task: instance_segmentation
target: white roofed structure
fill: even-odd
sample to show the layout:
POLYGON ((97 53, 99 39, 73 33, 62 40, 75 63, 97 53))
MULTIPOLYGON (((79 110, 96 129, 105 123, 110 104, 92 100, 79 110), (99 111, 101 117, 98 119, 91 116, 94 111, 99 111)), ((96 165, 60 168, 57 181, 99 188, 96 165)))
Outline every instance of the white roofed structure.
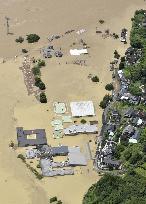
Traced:
POLYGON ((85 134, 93 134, 98 132, 97 126, 96 124, 94 125, 85 124, 82 124, 78 125, 72 125, 67 128, 66 128, 63 130, 65 135, 70 135, 85 134))
POLYGON ((82 54, 88 54, 88 53, 87 49, 70 49, 70 54, 76 56, 78 56, 82 54))
POLYGON ((70 103, 71 111, 73 117, 80 117, 89 116, 93 116, 95 115, 93 103, 92 101, 81 101, 79 102, 72 102, 70 103))

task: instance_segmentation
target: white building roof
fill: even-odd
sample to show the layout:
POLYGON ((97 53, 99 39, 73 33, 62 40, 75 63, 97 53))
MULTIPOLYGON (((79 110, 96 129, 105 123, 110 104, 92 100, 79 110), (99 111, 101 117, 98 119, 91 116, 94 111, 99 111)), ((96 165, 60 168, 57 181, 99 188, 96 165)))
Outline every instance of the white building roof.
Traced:
POLYGON ((70 105, 73 118, 74 117, 90 116, 91 116, 95 115, 93 103, 92 101, 82 101, 78 102, 71 102, 70 105))
POLYGON ((133 144, 137 143, 137 140, 136 139, 130 138, 129 141, 129 143, 133 143, 133 144))
POLYGON ((86 124, 81 124, 79 125, 72 125, 67 128, 64 129, 64 134, 67 135, 74 135, 78 134, 82 133, 80 134, 85 133, 96 133, 97 131, 97 126, 96 124, 92 125, 86 124))

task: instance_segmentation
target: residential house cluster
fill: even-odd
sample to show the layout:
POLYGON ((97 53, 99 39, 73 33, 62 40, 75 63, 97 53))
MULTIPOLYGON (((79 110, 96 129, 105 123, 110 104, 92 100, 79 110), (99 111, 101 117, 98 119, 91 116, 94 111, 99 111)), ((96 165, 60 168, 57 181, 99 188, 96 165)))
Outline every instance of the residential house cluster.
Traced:
POLYGON ((135 110, 131 108, 130 108, 126 110, 124 114, 124 118, 126 118, 127 126, 125 126, 122 132, 122 133, 121 137, 126 140, 128 139, 129 143, 137 143, 140 136, 141 129, 145 127, 146 123, 146 112, 135 110))
POLYGON ((120 80, 121 86, 120 85, 120 90, 117 96, 117 100, 126 101, 130 103, 130 104, 137 105, 140 103, 141 99, 141 97, 139 96, 135 96, 131 94, 128 90, 129 85, 130 81, 129 80, 125 78, 124 73, 121 69, 120 71, 119 69, 118 74, 120 80))
POLYGON ((120 161, 113 158, 113 153, 115 149, 116 145, 116 143, 115 142, 110 140, 106 140, 106 142, 104 146, 102 148, 101 145, 99 147, 96 153, 95 163, 95 167, 98 171, 101 170, 117 169, 121 169, 121 163, 120 161))
POLYGON ((121 129, 118 143, 120 143, 122 139, 123 140, 133 144, 138 143, 139 138, 140 138, 141 131, 145 126, 146 128, 146 112, 140 110, 132 109, 134 108, 129 108, 119 112, 118 110, 114 109, 110 109, 108 118, 103 132, 102 135, 106 135, 108 139, 105 141, 101 140, 101 145, 97 148, 95 162, 95 168, 97 168, 97 170, 107 170, 111 168, 117 169, 121 169, 121 162, 114 159, 114 151, 117 144, 115 141, 115 137, 118 129, 120 128, 121 129), (102 147, 103 143, 105 145, 102 147))
POLYGON ((126 65, 133 65, 137 63, 139 63, 140 58, 141 60, 142 54, 142 49, 132 48, 134 47, 130 47, 126 50, 125 55, 125 61, 126 65))

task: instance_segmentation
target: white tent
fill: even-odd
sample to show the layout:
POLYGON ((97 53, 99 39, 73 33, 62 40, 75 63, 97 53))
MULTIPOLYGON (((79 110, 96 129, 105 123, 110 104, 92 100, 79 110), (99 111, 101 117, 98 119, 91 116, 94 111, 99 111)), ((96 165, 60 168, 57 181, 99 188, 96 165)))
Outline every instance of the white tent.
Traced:
POLYGON ((70 49, 70 54, 76 56, 78 56, 82 54, 88 54, 88 53, 87 49, 70 49))
POLYGON ((82 101, 78 102, 71 102, 70 104, 72 116, 75 117, 91 116, 94 116, 95 115, 93 103, 92 101, 82 101))

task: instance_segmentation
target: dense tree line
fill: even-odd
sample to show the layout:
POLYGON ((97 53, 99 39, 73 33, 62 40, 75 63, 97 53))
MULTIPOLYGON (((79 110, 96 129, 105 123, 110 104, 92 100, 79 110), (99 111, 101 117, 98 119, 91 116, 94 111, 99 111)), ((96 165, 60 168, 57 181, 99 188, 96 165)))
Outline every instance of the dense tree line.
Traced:
POLYGON ((96 184, 92 185, 85 196, 83 200, 83 204, 145 204, 146 202, 146 179, 140 176, 133 171, 131 171, 123 177, 115 176, 108 174, 104 175, 96 184))
POLYGON ((146 85, 146 39, 146 27, 142 25, 145 21, 146 23, 146 14, 145 16, 146 11, 144 10, 140 10, 135 12, 134 18, 132 18, 132 28, 130 34, 130 42, 131 46, 135 49, 135 52, 140 49, 142 50, 142 55, 139 61, 139 63, 136 63, 132 65, 126 66, 124 62, 123 61, 121 62, 119 67, 120 69, 124 69, 124 72, 127 78, 130 80, 131 84, 129 91, 134 95, 141 95, 141 90, 139 89, 140 84, 141 85, 146 85), (135 82, 137 82, 137 84, 139 84, 139 86, 137 85, 136 87, 135 82))

